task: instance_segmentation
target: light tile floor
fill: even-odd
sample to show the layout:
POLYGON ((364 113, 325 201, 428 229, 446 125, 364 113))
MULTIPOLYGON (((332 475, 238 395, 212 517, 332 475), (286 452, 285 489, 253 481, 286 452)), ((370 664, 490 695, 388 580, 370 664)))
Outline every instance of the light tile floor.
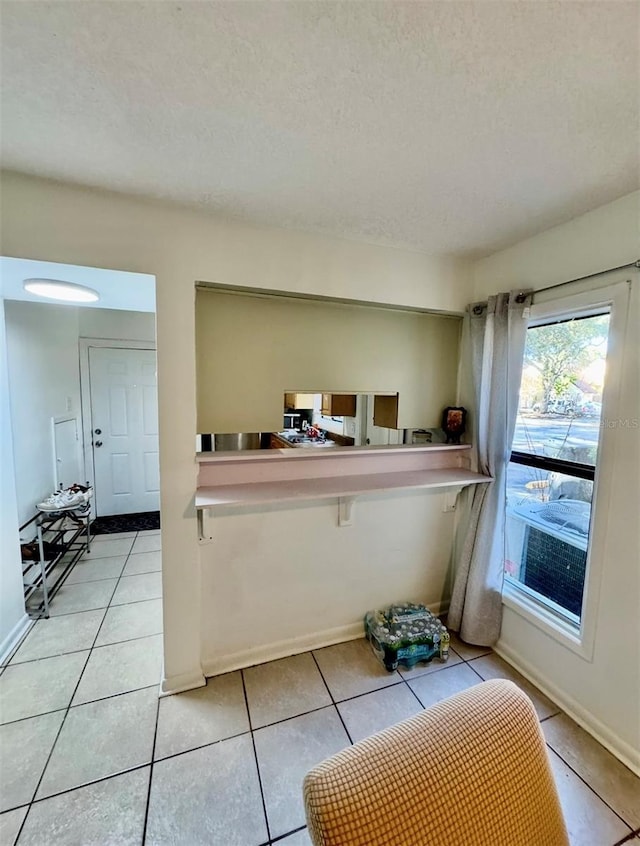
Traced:
POLYGON ((204 688, 159 700, 157 695, 161 664, 160 534, 134 532, 125 536, 100 536, 52 603, 52 618, 37 622, 0 675, 0 845, 81 846, 112 844, 211 846, 308 846, 300 788, 305 771, 328 755, 486 678, 508 677, 520 684, 532 699, 542 723, 573 846, 604 846, 640 840, 640 780, 494 653, 463 644, 454 637, 450 661, 387 674, 371 655, 364 641, 352 641, 210 679, 204 688))

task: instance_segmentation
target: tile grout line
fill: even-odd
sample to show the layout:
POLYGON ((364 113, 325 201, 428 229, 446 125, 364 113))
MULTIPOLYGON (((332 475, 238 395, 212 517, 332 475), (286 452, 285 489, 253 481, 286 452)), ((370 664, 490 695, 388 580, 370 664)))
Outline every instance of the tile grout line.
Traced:
MULTIPOLYGON (((295 714, 251 729, 220 738, 220 739, 195 746, 188 749, 166 755, 156 760, 164 761, 218 744, 227 740, 243 736, 245 734, 280 725, 307 715, 319 712, 326 709, 330 709, 344 702, 350 702, 376 692, 394 687, 400 687, 400 682, 396 684, 377 689, 363 694, 358 694, 354 696, 338 702, 331 701, 330 703, 295 714)), ((242 673, 242 670, 231 671, 234 672, 242 673)), ((126 694, 114 694, 118 696, 126 694)))
MULTIPOLYGON (((586 780, 571 765, 545 738, 545 745, 557 755, 560 759, 589 790, 602 801, 604 805, 626 825, 630 828, 633 828, 586 780)), ((472 662, 478 659, 495 653, 493 651, 468 659, 462 660, 480 677, 482 681, 486 681, 475 668, 471 666, 472 662)), ((546 721, 565 713, 560 709, 542 718, 538 717, 538 722, 540 726, 546 721)), ((631 834, 626 836, 622 840, 617 842, 614 846, 624 843, 633 838, 638 832, 631 832, 631 834)))
MULTIPOLYGON (((108 609, 112 607, 122 607, 128 605, 138 604, 141 602, 151 601, 155 599, 162 599, 162 597, 148 597, 148 598, 119 603, 112 605, 113 593, 107 606, 100 606, 96 608, 89 608, 76 611, 67 612, 60 614, 50 615, 50 619, 58 618, 87 612, 87 611, 108 609)), ((119 582, 121 578, 132 578, 125 576, 126 577, 121 576, 113 579, 113 580, 119 582)), ((87 582, 85 583, 75 583, 78 584, 93 584, 97 582, 87 582)), ((106 579, 104 580, 96 580, 99 581, 112 581, 112 579, 106 579)), ((41 618, 34 622, 38 622, 47 618, 41 618)), ((148 574, 135 574, 138 575, 150 575, 148 574)), ((162 571, 153 571, 157 573, 162 571)))
MULTIPOLYGON (((163 634, 164 631, 152 632, 152 633, 124 639, 94 646, 88 646, 84 648, 74 649, 49 655, 29 659, 4 666, 2 669, 27 665, 47 660, 50 658, 56 658, 90 650, 94 648, 99 649, 109 646, 113 646, 163 634)), ((100 624, 98 632, 101 628, 109 608, 102 609, 88 609, 88 611, 104 611, 103 619, 100 624)), ((116 608, 123 606, 112 606, 116 608)), ((158 601, 156 600, 145 600, 148 601, 158 601)), ((81 614, 86 612, 77 612, 81 614)))
MULTIPOLYGON (((144 764, 123 770, 117 773, 102 777, 102 778, 93 780, 84 784, 73 787, 55 794, 35 800, 28 804, 28 808, 32 804, 38 804, 46 799, 65 794, 66 793, 70 793, 83 787, 102 782, 123 774, 135 771, 140 769, 144 769, 149 764, 144 764)), ((170 755, 158 760, 166 760, 183 755, 201 748, 205 748, 208 746, 217 744, 234 737, 238 737, 249 732, 241 732, 226 738, 222 738, 209 744, 204 744, 200 746, 187 750, 171 755, 170 755)), ((276 725, 282 722, 286 722, 290 719, 294 719, 299 716, 302 716, 307 713, 312 713, 327 707, 328 706, 323 706, 323 708, 315 709, 311 711, 296 715, 294 717, 286 718, 275 723, 269 724, 270 725, 276 725)), ((299 828, 286 833, 280 836, 273 841, 269 842, 278 842, 294 833, 304 829, 305 825, 299 828)), ((632 832, 621 840, 616 843, 616 846, 620 845, 619 844, 627 842, 627 840, 634 836, 638 832, 632 832)), ((360 694, 343 701, 350 701, 354 699, 360 698, 368 694, 360 694)), ((20 808, 25 807, 24 805, 20 805, 15 808, 9 808, 6 812, 20 808)), ((248 712, 248 703, 245 696, 245 702, 248 712)), ((152 685, 141 689, 147 689, 151 687, 155 687, 155 685, 152 685)), ((156 733, 157 731, 157 724, 158 714, 156 717, 156 733)), ((596 793, 590 785, 586 785, 595 793, 596 793)), ((385 687, 381 688, 378 688, 378 690, 383 690, 387 688, 385 687)), ((115 696, 126 695, 124 694, 116 694, 115 696)), ((155 735, 154 737, 154 748, 155 746, 155 735)), ((399 685, 392 685, 390 687, 397 686, 399 685)), ((629 824, 625 822, 625 826, 629 824)), ((250 732, 254 731, 251 728, 250 732)))
MULTIPOLYGON (((125 557, 125 561, 121 574, 118 578, 110 599, 92 645, 89 656, 90 660, 94 650, 116 645, 117 644, 105 644, 101 646, 96 646, 97 641, 109 611, 112 607, 123 607, 120 605, 112 606, 112 602, 119 585, 122 578, 127 578, 122 575, 127 564, 138 536, 136 533, 136 537, 131 539, 132 543, 130 551, 125 557)), ((156 687, 155 683, 152 685, 145 685, 140 688, 124 691, 104 697, 100 697, 83 703, 78 703, 74 706, 70 705, 69 707, 78 707, 82 705, 105 700, 121 695, 150 687, 156 687)), ((128 643, 150 637, 156 637, 159 635, 146 635, 139 638, 133 638, 127 641, 122 641, 119 643, 128 643)), ((86 668, 85 664, 80 679, 86 668)), ((130 604, 136 604, 134 603, 124 603, 121 605, 130 604)), ((149 600, 140 600, 144 602, 149 600)), ((76 689, 74 696, 78 690, 76 689)))
MULTIPOLYGON (((67 708, 72 709, 99 702, 101 702, 131 693, 152 688, 157 688, 157 683, 149 685, 145 685, 139 688, 134 688, 130 690, 120 692, 84 702, 36 714, 26 717, 0 724, 2 726, 14 725, 20 722, 24 722, 30 719, 34 719, 67 710, 67 708)), ((90 648, 87 652, 92 653, 90 648)), ((78 654, 76 653, 68 653, 71 654, 78 654)))
MULTIPOLYGON (((68 704, 66 708, 59 728, 57 732, 43 768, 29 803, 27 813, 26 813, 14 842, 17 843, 36 799, 37 794, 64 726, 74 698, 76 694, 93 651, 95 643, 106 617, 106 611, 94 638, 93 644, 89 650, 85 661, 76 683, 68 704)), ((132 539, 132 546, 136 539, 132 539)), ((75 568, 75 564, 71 571, 75 568)))
MULTIPOLYGON (((85 609, 85 611, 100 610, 104 611, 102 618, 92 645, 88 650, 88 655, 81 672, 76 685, 69 704, 65 709, 57 709, 54 711, 44 713, 54 713, 57 711, 65 711, 60 727, 57 733, 43 770, 34 792, 34 798, 41 784, 69 712, 72 707, 81 707, 71 705, 94 649, 103 648, 96 646, 97 639, 102 628, 108 612, 111 607, 123 607, 121 606, 114 606, 111 604, 116 591, 121 579, 127 577, 123 575, 128 561, 131 555, 136 554, 130 551, 125 557, 125 564, 121 573, 115 582, 117 582, 108 605, 103 609, 85 609)), ((17 836, 20 837, 31 808, 34 804, 38 804, 46 799, 66 793, 70 793, 83 787, 104 781, 123 774, 145 768, 149 764, 144 764, 129 769, 100 778, 86 784, 78 785, 74 787, 56 794, 38 799, 33 798, 26 804, 27 810, 25 816, 17 836)), ((267 816, 261 777, 259 768, 254 735, 255 730, 252 725, 251 717, 243 672, 240 670, 243 688, 244 697, 249 721, 249 732, 251 735, 262 801, 264 814, 267 826, 267 831, 270 836, 268 817, 267 816)), ((159 719, 159 710, 160 704, 158 700, 158 706, 156 712, 156 719, 149 778, 143 835, 143 843, 146 836, 146 830, 148 817, 152 778, 159 719)), ((546 744, 581 781, 624 823, 624 825, 631 829, 631 827, 603 798, 564 758, 550 743, 546 744)), ((331 700, 331 704, 335 707, 350 742, 352 742, 350 735, 339 711, 338 704, 334 698, 321 670, 313 650, 309 650, 319 672, 331 700)), ((409 684, 409 680, 399 673, 399 681, 392 684, 387 684, 380 688, 350 697, 340 701, 349 701, 366 696, 378 690, 383 690, 391 687, 398 686, 400 681, 408 685, 413 694, 421 705, 419 698, 415 693, 409 684)), ((478 677, 479 681, 486 681, 475 668, 473 664, 477 659, 491 655, 491 651, 468 658, 464 658, 460 653, 455 653, 460 656, 461 661, 460 666, 467 664, 478 677)), ((208 746, 221 742, 231 738, 221 738, 220 740, 178 753, 171 755, 159 760, 165 760, 208 746)), ((268 725, 274 725, 320 710, 328 706, 325 705, 320 708, 315 708, 290 717, 267 724, 268 725)), ((306 827, 302 826, 268 841, 270 843, 278 843, 291 835, 303 830, 306 827)), ((451 669, 458 664, 443 664, 431 672, 425 672, 415 677, 416 679, 442 670, 451 669)), ((615 846, 629 841, 635 837, 637 833, 636 831, 629 831, 631 832, 615 844, 615 846)), ((91 702, 100 701, 118 696, 125 695, 134 691, 125 691, 95 700, 91 700, 91 702)), ((560 710, 541 719, 539 717, 539 724, 554 717, 564 712, 560 710)), ((152 637, 155 635, 143 635, 143 637, 133 638, 123 641, 118 641, 115 643, 121 643, 130 642, 148 637, 152 637)), ((151 601, 149 600, 138 600, 128 603, 122 603, 122 605, 133 604, 137 604, 142 601, 151 601)), ((19 645, 21 646, 34 627, 31 627, 19 645)), ((62 655, 67 654, 76 654, 84 650, 73 650, 69 653, 61 653, 62 655)), ((134 689, 137 690, 146 689, 152 687, 156 687, 156 684, 134 689)), ((32 663, 39 660, 47 660, 45 659, 33 659, 27 662, 22 662, 22 664, 32 663)), ((33 715, 10 723, 17 722, 41 715, 33 715)), ((14 810, 25 807, 25 805, 20 805, 13 809, 7 809, 7 811, 14 810)), ((84 613, 82 612, 71 612, 67 615, 55 615, 58 616, 68 616, 75 613, 84 613)), ((246 732, 242 732, 230 737, 238 737, 246 732)), ((132 539, 132 548, 136 540, 132 539)), ((105 644, 102 646, 114 645, 116 644, 105 644)), ((6 665, 2 668, 5 669, 10 665, 6 665)), ((80 703, 80 705, 88 704, 90 703, 80 703)), ((260 726, 260 728, 264 728, 268 726, 260 726)), ((19 663, 13 666, 20 666, 19 663)), ((59 657, 57 656, 47 656, 50 657, 59 657)), ((16 647, 16 653, 19 647, 16 647)), ((85 584, 93 583, 89 582, 85 584)))
POLYGON ((574 768, 569 762, 565 760, 561 753, 557 750, 545 739, 545 745, 555 753, 560 759, 583 784, 600 799, 601 802, 628 827, 632 829, 632 825, 625 820, 610 804, 593 786, 589 784, 583 776, 578 772, 574 768))
MULTIPOLYGON (((580 779, 584 784, 602 800, 610 809, 614 813, 618 816, 625 825, 629 825, 601 796, 597 792, 594 788, 585 781, 573 768, 550 744, 547 744, 563 761, 580 779)), ((238 737, 247 732, 241 732, 226 738, 222 738, 218 741, 214 741, 211 743, 201 745, 188 750, 185 750, 174 755, 168 755, 159 760, 167 760, 198 749, 205 748, 208 746, 230 739, 233 737, 238 737)), ((337 703, 332 694, 321 671, 313 654, 313 651, 311 651, 312 656, 325 686, 328 692, 331 699, 331 703, 336 709, 347 734, 351 741, 350 735, 342 719, 338 708, 337 707, 337 703)), ((305 714, 312 713, 322 710, 327 707, 326 705, 318 708, 313 708, 308 711, 304 711, 299 714, 269 723, 268 723, 258 728, 265 728, 269 726, 276 725, 301 716, 304 716, 305 714)), ((391 685, 386 685, 373 691, 369 691, 365 693, 360 694, 356 694, 355 696, 346 698, 345 700, 339 700, 342 701, 351 701, 355 699, 361 698, 379 690, 384 690, 388 688, 393 687, 399 686, 400 682, 398 682, 391 685)), ((409 688, 418 701, 421 706, 424 707, 422 703, 419 698, 412 689, 409 684, 409 681, 400 674, 400 681, 405 683, 409 688)), ((243 686, 243 690, 245 698, 245 704, 247 708, 247 712, 249 716, 250 725, 251 727, 251 721, 246 690, 244 686, 244 677, 241 670, 240 670, 242 677, 243 686)), ((117 696, 125 695, 134 691, 126 691, 107 697, 103 697, 98 700, 91 700, 94 701, 103 701, 109 698, 113 698, 117 696)), ((442 670, 449 669, 458 665, 454 664, 449 667, 445 666, 439 667, 435 672, 442 670)), ((461 663, 470 664, 474 659, 465 659, 461 656, 461 663)), ((478 677, 479 681, 484 681, 483 677, 472 667, 471 668, 478 677)), ((155 685, 150 685, 143 688, 138 688, 135 690, 143 689, 147 689, 150 687, 155 687, 155 685)), ((551 718, 556 715, 550 715, 544 718, 540 722, 551 718)), ((434 673, 425 673, 420 676, 415 677, 420 678, 425 675, 431 675, 434 673)), ((117 773, 110 776, 106 776, 104 780, 111 777, 122 773, 117 773)), ((252 735, 253 740, 253 732, 254 730, 252 726, 249 731, 252 735)), ((257 755, 255 752, 255 742, 254 744, 254 754, 256 757, 256 765, 257 763, 257 755)), ((157 731, 157 727, 158 713, 156 716, 156 733, 157 731)), ((153 753, 155 757, 155 734, 154 737, 154 751, 153 753)), ((94 648, 101 648, 93 646, 90 650, 90 655, 94 648)), ((129 640, 144 639, 142 638, 134 638, 129 640)), ((31 800, 39 802, 43 800, 42 799, 37 800, 31 800)), ((69 706, 69 708, 74 707, 80 707, 78 706, 69 706)), ((69 790, 74 790, 79 788, 72 788, 69 790)), ((283 837, 288 836, 288 834, 280 836, 283 837)), ((262 794, 263 802, 264 807, 264 797, 262 794)), ((22 719, 31 719, 29 717, 22 719)), ((258 770, 259 778, 261 782, 260 776, 258 770)), ((48 713, 55 713, 53 712, 45 712, 48 713)), ((262 785, 261 787, 261 794, 262 792, 262 785)), ((90 704, 88 703, 81 703, 84 704, 90 704)), ((11 721, 14 722, 20 722, 18 721, 11 721)), ((69 791, 62 791, 65 792, 71 792, 69 791)), ((57 710, 63 710, 62 708, 57 710)), ((122 772, 128 772, 128 770, 122 772)), ((49 798, 48 796, 43 798, 49 798)), ((291 834, 296 832, 290 832, 291 834)), ((25 807, 23 806, 17 806, 20 807, 25 807)), ((266 809, 265 814, 266 816, 266 809)))
POLYGON ((31 624, 21 637, 18 644, 14 647, 5 663, 0 664, 0 675, 9 667, 11 662, 28 637, 34 629, 35 625, 39 620, 37 619, 33 619, 31 624))
POLYGON ((211 746, 215 746, 228 740, 236 739, 245 735, 251 734, 250 730, 240 732, 227 736, 225 736, 217 740, 198 745, 187 749, 165 755, 155 759, 155 763, 169 761, 177 757, 189 754, 189 753, 205 749, 211 746))
MULTIPOLYGON (((65 580, 64 585, 70 587, 80 585, 86 585, 100 583, 106 581, 111 581, 115 579, 119 580, 121 578, 132 578, 141 575, 148 575, 152 573, 161 572, 161 570, 153 570, 130 574, 125 575, 124 572, 126 562, 123 566, 123 571, 117 576, 106 576, 103 578, 93 579, 89 579, 82 581, 69 582, 65 580)), ((94 559, 95 562, 107 560, 106 556, 105 558, 98 558, 94 559)), ((117 556, 120 557, 126 557, 127 561, 130 556, 117 556)))
POLYGON ((155 752, 157 739, 159 720, 159 713, 161 700, 157 696, 155 727, 151 755, 148 786, 142 837, 142 846, 144 846, 146 841, 148 820, 151 794, 153 773, 155 760, 155 752))
POLYGON ((92 649, 90 649, 69 701, 69 703, 64 711, 64 715, 46 759, 43 769, 37 782, 30 801, 28 804, 28 809, 16 838, 15 843, 17 843, 21 835, 24 826, 28 818, 36 798, 39 789, 63 728, 71 706, 71 702, 76 693, 81 680, 92 652, 92 649))
POLYGON ((2 814, 15 810, 26 807, 30 808, 35 805, 39 805, 51 799, 75 792, 82 789, 111 780, 111 779, 147 768, 150 764, 141 764, 126 768, 115 773, 89 780, 73 787, 66 788, 55 793, 32 800, 26 805, 19 805, 2 812, 2 814))
MULTIPOLYGON (((409 681, 403 677, 403 681, 406 686, 407 686, 411 693, 415 698, 423 709, 425 709, 424 705, 418 696, 409 683, 409 681)), ((420 677, 415 677, 418 678, 420 677)))
POLYGON ((621 839, 615 842, 612 846, 623 846, 623 844, 629 843, 638 836, 640 835, 640 829, 632 831, 621 839))
POLYGON ((335 699, 323 674, 313 650, 311 652, 314 662, 332 702, 333 706, 344 729, 350 744, 353 745, 353 741, 338 707, 335 699))
POLYGON ((271 842, 270 825, 267 812, 262 781, 256 747, 251 715, 243 670, 239 670, 242 685, 245 704, 249 726, 249 732, 251 740, 258 780, 261 799, 267 834, 267 842, 271 842))
POLYGON ((125 560, 119 577, 117 577, 115 586, 105 610, 102 620, 95 635, 91 649, 90 655, 96 647, 96 644, 112 602, 114 596, 119 584, 130 555, 137 536, 131 539, 131 547, 129 552, 125 557, 124 555, 125 560))
MULTIPOLYGON (((107 604, 104 608, 108 609, 110 605, 114 595, 116 589, 118 585, 123 571, 125 566, 128 559, 129 554, 117 557, 124 557, 125 559, 122 570, 120 576, 109 579, 94 580, 94 582, 76 583, 81 585, 84 584, 91 584, 103 582, 108 581, 115 581, 116 583, 112 592, 109 596, 107 604)), ((60 587, 68 586, 69 587, 73 587, 73 583, 68 585, 67 584, 67 580, 70 575, 74 572, 75 568, 79 562, 77 560, 69 572, 65 580, 60 587)), ((68 613, 82 613, 83 611, 96 610, 101 610, 99 609, 82 609, 81 611, 73 612, 68 613)), ((49 620, 54 616, 67 616, 67 614, 56 615, 52 615, 50 608, 49 615, 49 620)), ((55 599, 55 596, 53 601, 52 599, 52 606, 55 599)), ((102 559, 96 558, 96 561, 102 559)), ((85 555, 88 553, 84 553, 85 555)), ((105 615, 106 617, 106 610, 105 615)), ((133 546, 133 540, 132 543, 133 546)))
POLYGON ((278 836, 269 842, 269 846, 276 846, 281 843, 285 839, 293 835, 303 831, 307 831, 307 826, 305 825, 291 830, 283 834, 278 836))

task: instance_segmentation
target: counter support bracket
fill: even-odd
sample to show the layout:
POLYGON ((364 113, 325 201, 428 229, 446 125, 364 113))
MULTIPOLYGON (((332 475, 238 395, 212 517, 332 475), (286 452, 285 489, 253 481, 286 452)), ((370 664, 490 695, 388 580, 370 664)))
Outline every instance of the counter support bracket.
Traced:
POLYGON ((445 491, 442 510, 446 513, 449 512, 455 512, 457 508, 457 499, 463 488, 462 486, 456 486, 445 491))
POLYGON ((353 505, 355 501, 355 497, 339 497, 338 523, 339 527, 353 526, 353 505))
POLYGON ((198 508, 196 513, 197 515, 198 541, 200 545, 208 544, 213 542, 213 514, 211 510, 207 508, 198 508))

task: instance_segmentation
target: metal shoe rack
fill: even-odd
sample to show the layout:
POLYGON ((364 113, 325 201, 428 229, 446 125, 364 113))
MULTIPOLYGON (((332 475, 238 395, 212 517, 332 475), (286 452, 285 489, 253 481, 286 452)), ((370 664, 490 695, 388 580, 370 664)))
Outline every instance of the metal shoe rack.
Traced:
POLYGON ((81 507, 53 512, 39 512, 19 528, 21 535, 30 525, 35 524, 36 534, 33 540, 38 546, 39 560, 23 560, 22 567, 26 612, 33 618, 49 617, 49 604, 82 554, 90 551, 90 530, 91 508, 88 504, 81 507), (61 549, 47 561, 45 557, 44 545, 45 541, 61 549), (36 592, 41 590, 41 596, 36 592))

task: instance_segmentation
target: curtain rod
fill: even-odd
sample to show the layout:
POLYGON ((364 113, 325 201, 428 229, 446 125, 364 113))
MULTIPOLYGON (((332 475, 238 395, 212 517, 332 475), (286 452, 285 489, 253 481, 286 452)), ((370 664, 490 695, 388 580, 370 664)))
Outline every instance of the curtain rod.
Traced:
POLYGON ((547 286, 543 288, 531 290, 531 294, 534 296, 542 292, 558 288, 570 284, 581 281, 601 275, 624 269, 633 267, 640 268, 640 259, 620 266, 608 269, 573 279, 547 286))
MULTIPOLYGON (((558 288, 581 281, 620 270, 633 267, 640 270, 640 259, 636 261, 580 277, 551 285, 538 289, 523 289, 515 298, 516 302, 520 303, 524 303, 528 296, 534 299, 536 295, 546 291, 558 288)), ((473 307, 474 314, 480 314, 487 303, 482 304, 476 303, 473 307)))

